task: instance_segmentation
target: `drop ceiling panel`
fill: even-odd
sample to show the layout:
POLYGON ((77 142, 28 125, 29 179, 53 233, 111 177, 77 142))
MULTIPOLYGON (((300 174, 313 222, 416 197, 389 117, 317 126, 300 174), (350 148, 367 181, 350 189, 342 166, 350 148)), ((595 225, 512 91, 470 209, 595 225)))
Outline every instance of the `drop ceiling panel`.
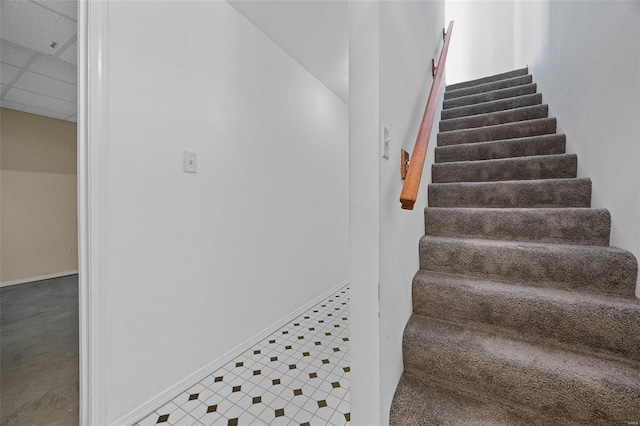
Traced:
POLYGON ((3 0, 1 4, 2 10, 2 26, 0 30, 1 38, 31 49, 35 51, 53 55, 76 34, 77 24, 72 20, 35 3, 22 0, 3 0), (57 43, 55 48, 49 47, 53 41, 57 43))
MULTIPOLYGON (((32 50, 27 49, 21 46, 6 40, 0 40, 0 62, 18 67, 24 67, 35 54, 32 50)), ((4 19, 2 19, 2 24, 4 24, 4 19)))
POLYGON ((54 11, 71 19, 75 21, 77 20, 77 1, 65 0, 36 0, 35 2, 42 6, 54 11))
POLYGON ((12 87, 4 97, 2 101, 6 101, 45 110, 59 113, 68 116, 76 113, 76 103, 54 98, 40 94, 31 92, 14 87, 12 87))
MULTIPOLYGON (((2 107, 10 109, 33 114, 63 120, 67 119, 67 115, 55 112, 45 110, 29 106, 14 103, 10 102, 2 101, 2 107)), ((67 121, 76 121, 75 119, 67 121)))
POLYGON ((61 59, 74 65, 77 65, 77 44, 75 41, 73 44, 68 47, 65 51, 61 53, 59 57, 61 59))
POLYGON ((77 75, 76 66, 62 60, 46 55, 39 55, 29 68, 30 71, 60 80, 72 84, 77 84, 77 75))
POLYGON ((16 87, 55 98, 65 100, 71 102, 76 102, 76 86, 65 82, 28 71, 22 75, 14 85, 16 87))
POLYGON ((0 67, 0 82, 5 85, 12 83, 15 78, 19 73, 21 69, 20 68, 5 64, 0 67))

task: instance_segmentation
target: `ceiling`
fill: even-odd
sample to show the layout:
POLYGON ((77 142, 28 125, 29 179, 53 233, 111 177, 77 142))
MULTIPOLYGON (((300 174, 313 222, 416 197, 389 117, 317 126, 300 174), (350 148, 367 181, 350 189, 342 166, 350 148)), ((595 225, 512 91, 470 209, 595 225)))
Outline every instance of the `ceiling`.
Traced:
POLYGON ((263 32, 345 102, 348 103, 349 97, 348 63, 349 59, 348 38, 348 4, 346 0, 310 0, 306 1, 268 0, 229 0, 230 4, 263 32))
POLYGON ((77 0, 0 0, 0 106, 7 108, 63 120, 76 122, 77 100, 77 49, 76 45, 77 33, 77 0))

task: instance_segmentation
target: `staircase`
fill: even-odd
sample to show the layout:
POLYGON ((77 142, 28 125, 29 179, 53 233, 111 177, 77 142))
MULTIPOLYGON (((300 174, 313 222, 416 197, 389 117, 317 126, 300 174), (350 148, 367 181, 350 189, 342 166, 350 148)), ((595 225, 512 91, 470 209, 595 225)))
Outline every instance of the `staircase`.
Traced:
POLYGON ((420 242, 420 268, 413 281, 413 312, 403 336, 404 371, 391 408, 391 425, 623 425, 640 423, 640 302, 634 295, 638 267, 632 253, 609 246, 610 216, 606 209, 591 209, 591 180, 577 177, 577 156, 565 152, 566 135, 556 133, 556 118, 548 118, 548 111, 526 68, 490 77, 447 86, 428 194, 429 207, 425 209, 425 235, 420 242))

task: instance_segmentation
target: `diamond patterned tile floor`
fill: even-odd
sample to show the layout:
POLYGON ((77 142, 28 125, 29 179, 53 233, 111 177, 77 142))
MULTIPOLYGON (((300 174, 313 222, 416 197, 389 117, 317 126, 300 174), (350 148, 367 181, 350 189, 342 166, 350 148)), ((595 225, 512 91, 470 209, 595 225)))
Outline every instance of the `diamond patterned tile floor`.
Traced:
POLYGON ((350 425, 350 392, 349 287, 345 287, 238 356, 234 359, 137 423, 136 426, 162 425, 191 426, 223 425, 227 426, 260 425, 296 425, 304 426, 327 425, 350 425))

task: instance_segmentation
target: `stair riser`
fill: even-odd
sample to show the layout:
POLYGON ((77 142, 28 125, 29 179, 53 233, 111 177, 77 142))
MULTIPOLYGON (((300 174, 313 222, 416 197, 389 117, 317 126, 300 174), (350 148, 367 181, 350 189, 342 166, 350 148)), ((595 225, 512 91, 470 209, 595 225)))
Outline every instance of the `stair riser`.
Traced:
POLYGON ((566 152, 566 135, 546 135, 536 137, 470 144, 456 145, 435 148, 435 159, 436 163, 442 163, 460 161, 469 161, 542 155, 562 154, 566 152))
POLYGON ((499 74, 470 81, 457 83, 450 85, 446 85, 446 91, 451 91, 463 88, 471 87, 496 81, 503 80, 526 75, 528 74, 528 68, 520 69, 499 74))
POLYGON ((478 182, 527 180, 573 178, 577 177, 577 156, 564 154, 557 156, 543 156, 527 157, 515 159, 493 160, 486 162, 468 162, 432 164, 432 180, 435 183, 478 182))
POLYGON ((609 242, 611 218, 608 211, 599 209, 469 209, 425 208, 425 229, 427 235, 446 237, 532 242, 608 246, 609 242))
POLYGON ((440 240, 430 237, 423 237, 420 242, 420 268, 429 271, 481 277, 525 285, 577 290, 596 293, 614 294, 629 297, 634 297, 637 271, 637 263, 633 255, 624 251, 610 252, 583 246, 541 246, 472 244, 468 242, 473 240, 440 240))
POLYGON ((630 388, 603 380, 597 380, 590 377, 577 377, 567 375, 562 365, 557 371, 541 369, 535 363, 525 364, 513 361, 504 353, 492 353, 483 347, 479 347, 469 350, 462 339, 459 343, 454 340, 444 341, 430 338, 429 334, 423 333, 410 321, 405 330, 403 342, 403 356, 405 370, 427 382, 434 380, 455 387, 525 405, 549 415, 562 416, 589 424, 596 422, 609 422, 616 424, 622 419, 635 419, 639 416, 638 400, 640 393, 637 386, 630 388))
POLYGON ((581 349, 585 352, 594 351, 609 355, 640 361, 640 306, 634 304, 596 303, 592 300, 574 300, 569 292, 561 297, 543 292, 519 293, 503 287, 497 289, 489 285, 479 288, 459 285, 449 285, 445 282, 432 279, 427 281, 416 279, 413 285, 413 308, 415 314, 462 324, 474 324, 487 325, 500 328, 515 337, 536 341, 543 339, 571 350, 581 349))
POLYGON ((587 179, 565 179, 561 180, 500 182, 496 183, 470 183, 432 184, 428 185, 428 206, 433 207, 479 207, 502 208, 538 208, 547 207, 551 208, 564 207, 590 207, 591 199, 591 181, 587 179))
POLYGON ((491 92, 487 92, 469 96, 446 100, 443 101, 443 109, 455 108, 463 106, 471 105, 503 99, 516 97, 526 95, 535 94, 537 89, 537 84, 533 83, 527 85, 498 90, 491 92))
POLYGON ((524 85, 532 83, 532 75, 521 76, 497 81, 465 88, 447 91, 443 94, 445 100, 457 98, 492 91, 524 85))
POLYGON ((448 132, 438 133, 437 138, 437 146, 443 146, 470 143, 509 139, 551 134, 556 132, 556 118, 545 118, 539 119, 480 128, 459 130, 448 132))
POLYGON ((542 104, 542 94, 533 94, 531 95, 522 96, 478 104, 458 108, 446 109, 441 112, 441 119, 443 120, 466 117, 518 108, 538 105, 542 104))
POLYGON ((535 119, 548 118, 548 105, 539 105, 498 112, 468 117, 440 121, 439 126, 440 132, 467 129, 482 127, 535 119))

